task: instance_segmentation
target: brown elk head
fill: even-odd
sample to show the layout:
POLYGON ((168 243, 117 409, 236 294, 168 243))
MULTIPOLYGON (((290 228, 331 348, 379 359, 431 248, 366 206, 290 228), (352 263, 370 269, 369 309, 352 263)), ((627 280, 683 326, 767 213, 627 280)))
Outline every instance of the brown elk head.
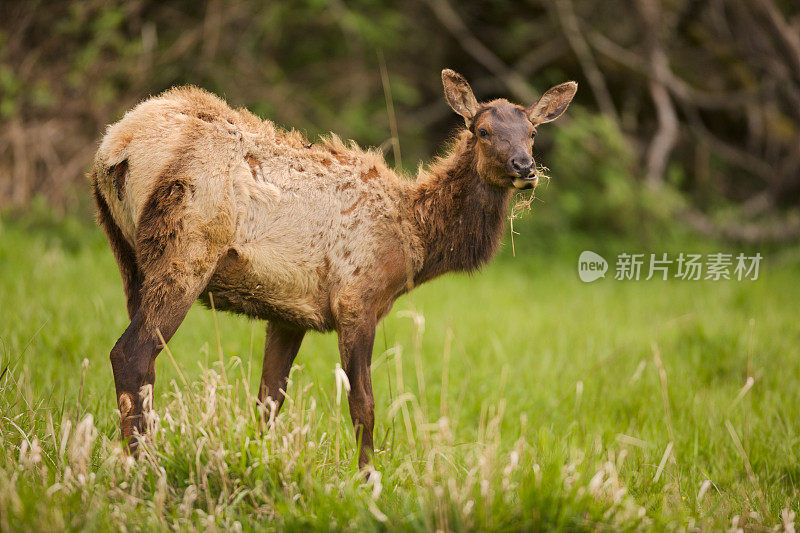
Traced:
POLYGON ((536 167, 532 154, 533 142, 537 125, 555 120, 564 113, 577 90, 577 83, 571 81, 555 86, 543 94, 536 103, 527 108, 511 103, 504 99, 498 99, 485 103, 478 103, 467 81, 459 74, 446 68, 442 73, 445 97, 451 108, 464 118, 468 129, 476 139, 475 147, 478 172, 482 179, 496 186, 521 189, 531 189, 537 184, 536 167))

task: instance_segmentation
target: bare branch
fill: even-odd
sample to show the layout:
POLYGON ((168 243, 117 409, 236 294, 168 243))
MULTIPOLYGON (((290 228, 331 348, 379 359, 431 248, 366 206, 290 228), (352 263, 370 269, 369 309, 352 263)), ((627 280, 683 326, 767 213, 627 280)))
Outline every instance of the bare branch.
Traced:
POLYGON ((652 80, 649 85, 652 98, 657 112, 659 126, 647 150, 647 171, 644 182, 651 188, 656 188, 662 185, 670 154, 678 140, 679 128, 678 119, 671 101, 669 94, 664 85, 652 80))
POLYGON ((584 37, 577 17, 570 0, 554 0, 556 13, 566 37, 582 68, 600 109, 605 114, 613 119, 617 124, 621 123, 619 115, 615 107, 604 78, 594 59, 591 50, 584 37))
POLYGON ((682 219, 697 232, 706 236, 732 241, 750 243, 773 242, 783 243, 797 241, 800 237, 800 218, 796 211, 791 213, 782 219, 766 221, 759 223, 720 223, 716 222, 706 215, 698 210, 690 209, 682 213, 682 219))
POLYGON ((800 83, 800 37, 797 33, 786 21, 780 11, 771 0, 756 0, 751 5, 762 17, 771 29, 770 33, 778 42, 778 44, 784 55, 787 62, 794 74, 796 81, 800 83))
POLYGON ((678 119, 669 94, 663 81, 671 76, 668 59, 661 43, 660 35, 662 15, 658 4, 650 0, 638 0, 637 5, 647 33, 645 40, 649 49, 650 63, 655 76, 649 81, 649 88, 656 109, 658 121, 658 128, 651 141, 646 154, 646 163, 647 167, 645 182, 650 188, 657 188, 663 185, 664 177, 670 154, 678 140, 679 128, 678 119))
POLYGON ((554 62, 565 54, 567 44, 562 36, 554 36, 553 38, 549 38, 539 45, 533 48, 514 63, 512 67, 513 71, 525 75, 530 75, 536 73, 546 66, 554 62))
MULTIPOLYGON (((663 79, 659 79, 670 91, 676 97, 695 106, 710 109, 737 109, 744 105, 755 102, 755 95, 748 92, 718 92, 712 93, 693 88, 670 72, 662 72, 663 79)), ((628 68, 646 77, 658 78, 658 74, 654 71, 652 66, 644 59, 597 32, 589 32, 589 40, 594 48, 607 57, 628 68)))
POLYGON ((496 76, 502 80, 515 97, 524 102, 533 102, 538 98, 537 94, 524 79, 510 68, 477 38, 473 34, 458 14, 446 0, 425 0, 442 24, 456 39, 464 50, 496 76))
POLYGON ((774 175, 771 165, 750 153, 722 140, 710 132, 697 117, 689 115, 690 120, 689 123, 692 133, 705 142, 722 156, 731 162, 753 173, 767 183, 770 183, 771 179, 774 175))

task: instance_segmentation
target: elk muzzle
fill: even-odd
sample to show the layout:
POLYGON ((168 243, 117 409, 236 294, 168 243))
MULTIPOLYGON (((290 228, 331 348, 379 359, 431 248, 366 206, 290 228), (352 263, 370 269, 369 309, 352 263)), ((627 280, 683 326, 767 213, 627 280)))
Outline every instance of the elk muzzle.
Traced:
POLYGON ((509 158, 507 165, 507 173, 511 176, 514 187, 518 189, 530 189, 536 186, 538 179, 534 172, 535 163, 532 157, 526 153, 522 153, 509 158))

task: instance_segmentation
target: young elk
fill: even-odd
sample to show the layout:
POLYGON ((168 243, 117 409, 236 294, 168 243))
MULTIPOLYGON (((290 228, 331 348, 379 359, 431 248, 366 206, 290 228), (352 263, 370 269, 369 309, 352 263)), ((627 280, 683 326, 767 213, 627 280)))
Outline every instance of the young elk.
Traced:
POLYGON ((269 322, 258 399, 281 406, 290 370, 306 330, 338 331, 341 364, 350 381, 349 409, 360 447, 359 466, 365 467, 373 451, 374 406, 370 370, 376 324, 388 313, 395 300, 415 286, 450 271, 473 271, 489 260, 499 246, 512 189, 531 189, 538 183, 531 151, 536 127, 561 116, 578 88, 573 81, 549 89, 532 107, 522 107, 501 99, 479 104, 465 79, 450 69, 442 72, 446 102, 467 122, 446 153, 412 181, 390 170, 378 153, 342 143, 335 135, 314 145, 295 132, 286 132, 242 109, 233 110, 220 99, 196 87, 175 88, 141 103, 108 129, 95 158, 92 176, 99 221, 106 233, 121 273, 131 322, 110 353, 123 435, 133 452, 143 431, 143 396, 155 381, 155 358, 177 330, 195 299, 269 322))

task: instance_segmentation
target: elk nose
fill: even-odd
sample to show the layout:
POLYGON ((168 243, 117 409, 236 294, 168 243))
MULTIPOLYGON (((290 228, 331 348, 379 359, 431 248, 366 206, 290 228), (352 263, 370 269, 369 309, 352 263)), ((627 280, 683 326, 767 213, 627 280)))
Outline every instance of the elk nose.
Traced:
POLYGON ((524 178, 528 177, 531 173, 533 168, 533 159, 529 156, 519 157, 515 157, 510 160, 510 165, 512 173, 524 178))

